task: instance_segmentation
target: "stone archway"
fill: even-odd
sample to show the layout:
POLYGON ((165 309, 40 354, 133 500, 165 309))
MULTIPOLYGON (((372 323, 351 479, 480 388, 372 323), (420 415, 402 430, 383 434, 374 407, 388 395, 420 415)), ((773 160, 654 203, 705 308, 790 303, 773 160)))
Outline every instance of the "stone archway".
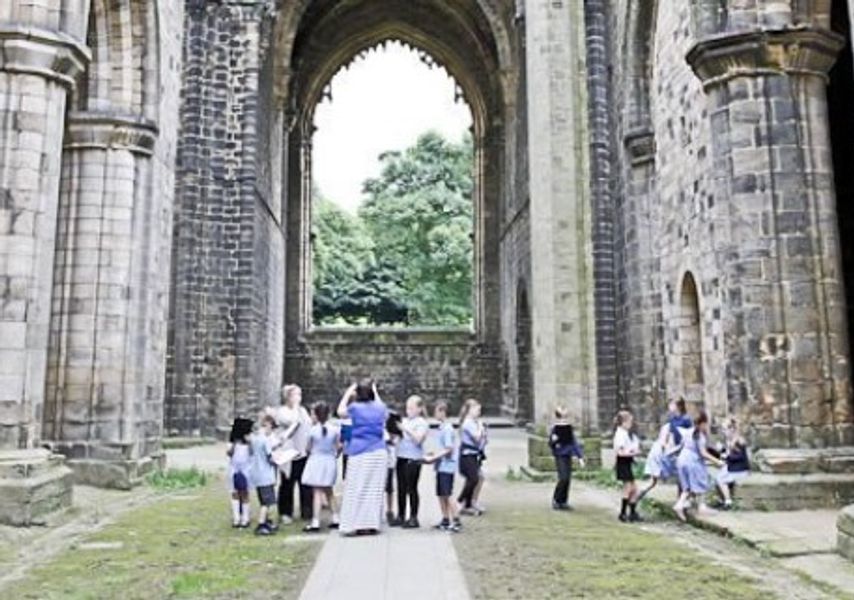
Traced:
POLYGON ((704 382, 703 367, 702 337, 701 318, 698 288, 693 273, 687 272, 684 277, 681 285, 678 330, 679 350, 684 396, 695 401, 702 400, 702 387, 704 382))
POLYGON ((288 116, 283 136, 288 160, 281 177, 286 205, 288 238, 286 252, 285 379, 300 381, 311 396, 334 395, 336 383, 370 372, 386 384, 386 390, 398 399, 416 391, 431 399, 479 396, 491 412, 499 411, 500 362, 497 350, 500 326, 499 219, 500 203, 507 187, 503 144, 507 107, 499 44, 489 19, 476 1, 452 8, 440 2, 416 4, 400 1, 382 3, 358 2, 335 8, 335 4, 319 0, 305 6, 300 18, 292 22, 293 30, 277 34, 294 42, 273 49, 278 61, 292 47, 291 57, 285 56, 287 89, 281 89, 281 72, 271 70, 268 83, 288 116), (362 52, 390 40, 399 41, 424 53, 454 76, 473 114, 474 162, 474 331, 363 330, 345 331, 311 326, 311 258, 310 253, 311 151, 314 111, 333 75, 362 52), (351 358, 358 351, 358 362, 351 358))

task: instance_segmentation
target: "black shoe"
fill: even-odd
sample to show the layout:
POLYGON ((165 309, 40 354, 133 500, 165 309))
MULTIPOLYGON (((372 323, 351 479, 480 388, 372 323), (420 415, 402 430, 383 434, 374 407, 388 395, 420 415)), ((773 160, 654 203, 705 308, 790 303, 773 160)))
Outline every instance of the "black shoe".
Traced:
POLYGON ((280 526, 276 525, 273 521, 267 520, 266 525, 270 530, 270 531, 274 533, 278 531, 279 527, 280 526))
POLYGON ((642 522, 645 520, 637 513, 632 513, 629 518, 629 521, 634 523, 638 522, 642 522))
POLYGON ((401 517, 397 517, 389 521, 389 526, 392 527, 400 527, 404 526, 404 521, 401 517))
POLYGON ((339 529, 340 525, 338 522, 333 522, 328 525, 328 528, 332 530, 336 530, 339 529))
POLYGON ((387 511, 386 514, 386 520, 389 525, 394 521, 395 521, 395 516, 393 512, 391 511, 387 511))
POLYGON ((618 518, 621 522, 625 523, 629 522, 629 520, 628 516, 624 514, 620 514, 618 518))
POLYGON ((447 521, 443 521, 433 526, 433 529, 441 531, 447 531, 450 527, 450 523, 447 521))
POLYGON ((256 527, 255 532, 256 535, 264 536, 268 536, 273 535, 274 532, 271 530, 267 524, 261 524, 256 527))
POLYGON ((410 519, 403 523, 402 527, 406 529, 410 529, 419 528, 420 526, 418 519, 414 517, 410 518, 410 519))
POLYGON ((321 530, 319 526, 314 526, 309 524, 303 527, 303 531, 306 533, 319 533, 321 530))

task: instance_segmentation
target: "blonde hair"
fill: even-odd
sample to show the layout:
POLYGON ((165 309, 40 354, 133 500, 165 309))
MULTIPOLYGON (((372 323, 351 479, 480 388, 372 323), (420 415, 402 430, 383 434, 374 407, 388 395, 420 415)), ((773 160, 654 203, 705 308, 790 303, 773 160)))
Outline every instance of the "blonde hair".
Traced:
POLYGON ((464 403, 461 409, 459 419, 459 423, 462 424, 467 417, 470 411, 475 405, 480 406, 479 401, 475 399, 469 398, 464 403))
POLYGON ((405 405, 407 405, 411 402, 415 404, 415 405, 419 410, 422 417, 424 414, 424 402, 422 397, 418 395, 412 395, 407 398, 405 405))
POLYGON ((293 384, 286 384, 281 391, 283 400, 287 401, 293 393, 301 389, 299 385, 293 384))
POLYGON ((554 410, 554 414, 555 418, 559 419, 563 419, 567 418, 567 409, 563 406, 557 406, 554 410))

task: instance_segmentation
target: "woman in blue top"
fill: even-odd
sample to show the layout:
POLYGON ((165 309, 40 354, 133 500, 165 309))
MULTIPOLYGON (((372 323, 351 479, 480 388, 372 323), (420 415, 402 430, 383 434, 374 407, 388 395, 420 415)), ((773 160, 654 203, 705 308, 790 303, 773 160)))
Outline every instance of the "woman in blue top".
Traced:
POLYGON ((387 453, 384 437, 387 409, 379 396, 372 380, 364 380, 358 384, 351 385, 342 397, 337 410, 339 418, 352 420, 352 426, 348 450, 347 478, 345 484, 341 513, 340 530, 343 535, 377 534, 382 523, 384 494, 387 466, 387 453))

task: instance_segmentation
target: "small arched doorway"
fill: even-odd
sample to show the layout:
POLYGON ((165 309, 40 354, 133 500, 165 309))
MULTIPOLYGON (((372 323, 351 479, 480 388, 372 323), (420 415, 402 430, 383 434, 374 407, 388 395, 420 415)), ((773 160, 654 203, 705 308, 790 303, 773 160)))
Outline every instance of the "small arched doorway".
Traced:
POLYGON ((702 339, 698 286, 692 273, 688 272, 684 276, 680 291, 680 302, 678 328, 678 337, 680 345, 680 357, 682 378, 685 396, 692 401, 702 401, 703 374, 702 339))
POLYGON ((533 420, 533 384, 531 359, 532 341, 532 327, 530 309, 524 284, 520 284, 517 293, 515 342, 517 358, 517 383, 516 416, 517 420, 524 421, 533 420))

